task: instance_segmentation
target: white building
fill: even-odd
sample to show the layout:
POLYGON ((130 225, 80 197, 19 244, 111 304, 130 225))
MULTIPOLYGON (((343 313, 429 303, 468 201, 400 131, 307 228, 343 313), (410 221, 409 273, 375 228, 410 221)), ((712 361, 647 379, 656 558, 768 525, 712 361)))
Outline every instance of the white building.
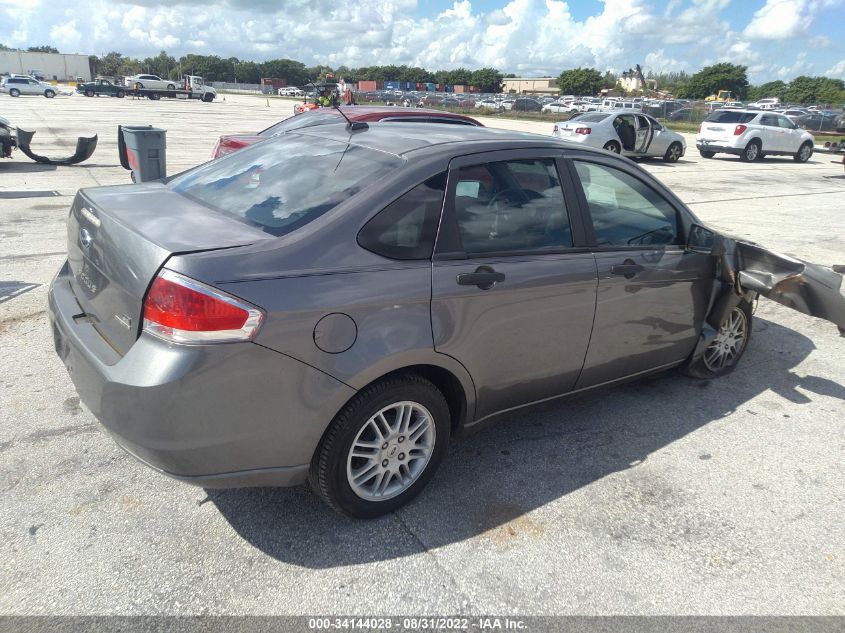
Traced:
POLYGON ((42 72, 46 80, 72 80, 80 77, 87 81, 92 79, 88 56, 80 54, 61 54, 15 51, 0 51, 0 74, 29 74, 34 70, 42 72))

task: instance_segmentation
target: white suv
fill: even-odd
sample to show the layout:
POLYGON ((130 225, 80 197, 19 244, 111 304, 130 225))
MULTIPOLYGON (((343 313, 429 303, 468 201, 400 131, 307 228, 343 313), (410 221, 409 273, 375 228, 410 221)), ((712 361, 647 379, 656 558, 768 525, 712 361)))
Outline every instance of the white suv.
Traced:
POLYGON ((50 84, 42 82, 30 77, 18 76, 11 76, 3 79, 0 85, 0 91, 7 92, 10 96, 15 97, 23 95, 42 95, 48 98, 52 98, 56 96, 57 92, 56 88, 50 84))
POLYGON ((790 155, 798 162, 805 162, 812 156, 814 145, 814 137, 809 133, 799 128, 788 118, 781 114, 771 112, 730 109, 719 109, 708 116, 701 126, 695 143, 702 157, 711 158, 717 153, 726 153, 739 155, 742 160, 748 162, 756 161, 766 155, 790 155))

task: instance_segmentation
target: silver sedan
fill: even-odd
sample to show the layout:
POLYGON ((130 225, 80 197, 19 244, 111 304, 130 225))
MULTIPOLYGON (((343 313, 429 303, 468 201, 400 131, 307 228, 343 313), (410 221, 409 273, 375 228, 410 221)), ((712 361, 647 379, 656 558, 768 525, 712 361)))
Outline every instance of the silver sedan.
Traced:
POLYGON ((553 132, 553 136, 631 157, 661 157, 668 162, 675 162, 686 153, 686 144, 684 138, 679 134, 668 129, 651 116, 638 113, 626 113, 590 112, 577 115, 568 121, 556 123, 553 132))

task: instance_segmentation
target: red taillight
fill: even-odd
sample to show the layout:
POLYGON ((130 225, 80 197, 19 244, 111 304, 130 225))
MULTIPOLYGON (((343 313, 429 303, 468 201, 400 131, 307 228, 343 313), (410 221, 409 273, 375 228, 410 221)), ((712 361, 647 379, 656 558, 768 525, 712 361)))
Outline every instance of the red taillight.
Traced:
POLYGON ((735 127, 734 131, 734 135, 738 136, 742 134, 746 131, 747 127, 748 126, 740 124, 735 127))
POLYGON ((578 127, 580 128, 576 128, 575 133, 578 134, 583 135, 587 135, 591 134, 591 128, 587 127, 578 127))
POLYGON ((230 137, 223 136, 219 138, 218 142, 213 151, 212 157, 215 158, 235 152, 252 144, 254 141, 242 138, 230 137))
POLYGON ((178 343, 198 343, 227 342, 249 340, 254 336, 263 319, 263 314, 257 308, 201 283, 164 268, 153 282, 145 299, 143 309, 144 330, 161 338, 178 343))

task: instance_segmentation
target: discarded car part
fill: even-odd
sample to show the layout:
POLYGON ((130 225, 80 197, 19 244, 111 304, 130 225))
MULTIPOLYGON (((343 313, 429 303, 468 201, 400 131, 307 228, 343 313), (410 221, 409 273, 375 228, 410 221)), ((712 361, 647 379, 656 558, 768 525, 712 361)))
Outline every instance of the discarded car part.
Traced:
POLYGON ((166 177, 166 130, 147 125, 145 126, 118 126, 118 146, 121 165, 126 169, 131 171, 132 182, 146 182, 160 179, 166 177))
POLYGON ((30 148, 31 141, 35 133, 34 131, 26 131, 17 127, 17 143, 20 150, 30 158, 38 163, 63 166, 81 163, 91 157, 97 147, 98 137, 96 134, 91 137, 78 137, 76 151, 71 157, 63 159, 54 159, 33 153, 30 148))
POLYGON ((17 141, 16 132, 9 121, 3 117, 0 117, 0 158, 11 158, 12 151, 17 147, 17 141))

